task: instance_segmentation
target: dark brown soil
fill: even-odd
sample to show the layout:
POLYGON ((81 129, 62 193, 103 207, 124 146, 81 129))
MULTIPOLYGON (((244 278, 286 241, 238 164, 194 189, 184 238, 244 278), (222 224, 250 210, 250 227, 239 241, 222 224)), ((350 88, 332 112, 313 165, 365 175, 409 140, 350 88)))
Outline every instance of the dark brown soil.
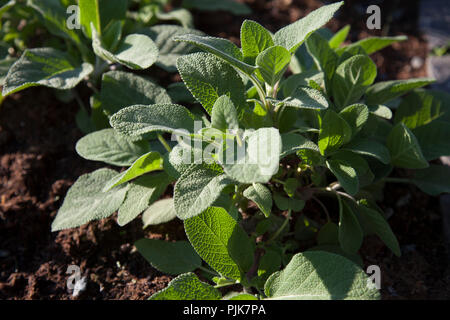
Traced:
MULTIPOLYGON (((75 143, 82 135, 75 125, 74 118, 78 108, 76 104, 64 104, 55 99, 52 90, 38 87, 30 89, 6 99, 0 109, 0 299, 72 299, 66 288, 68 265, 80 265, 83 275, 88 276, 88 288, 80 298, 89 299, 144 299, 167 285, 171 278, 153 269, 133 248, 134 241, 143 237, 179 239, 183 237, 182 225, 178 222, 144 231, 139 219, 121 229, 116 223, 114 217, 75 229, 51 234, 50 225, 67 190, 79 175, 92 171, 101 165, 80 159, 74 149, 75 143)), ((382 295, 388 299, 402 298, 415 299, 449 298, 447 262, 442 231, 442 224, 437 198, 428 197, 412 186, 387 185, 383 209, 393 212, 390 222, 405 252, 401 258, 396 257, 375 237, 367 238, 361 251, 366 265, 377 264, 382 268, 382 295), (397 201, 409 194, 411 198, 405 205, 397 206, 397 201)), ((238 43, 240 24, 244 18, 256 20, 273 31, 303 16, 322 4, 316 0, 299 1, 293 0, 246 0, 255 12, 249 17, 236 17, 226 13, 195 13, 196 27, 211 35, 224 36, 238 43)), ((415 56, 425 59, 427 54, 426 44, 409 19, 403 24, 396 23, 389 35, 408 34, 409 40, 377 53, 373 57, 380 69, 379 77, 384 80, 425 76, 425 66, 412 69, 410 59, 415 56)), ((343 13, 328 25, 334 32, 348 23, 352 24, 351 41, 373 34, 365 29, 363 15, 354 12, 355 1, 347 0, 343 13)), ((409 1, 405 15, 414 16, 415 11, 410 12, 413 1, 409 1)))

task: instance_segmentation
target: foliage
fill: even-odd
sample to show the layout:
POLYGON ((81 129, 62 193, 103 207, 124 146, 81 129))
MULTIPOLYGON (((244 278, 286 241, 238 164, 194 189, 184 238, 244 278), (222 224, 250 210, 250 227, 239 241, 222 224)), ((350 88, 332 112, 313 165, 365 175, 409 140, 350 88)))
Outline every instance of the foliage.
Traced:
MULTIPOLYGON (((368 284, 358 253, 365 236, 375 233, 398 257, 401 253, 399 244, 371 191, 387 182, 411 182, 432 196, 449 190, 448 179, 442 179, 450 174, 448 167, 431 165, 427 162, 450 153, 448 127, 450 116, 447 94, 421 89, 433 79, 395 80, 375 83, 377 69, 369 54, 403 38, 374 37, 349 45, 342 45, 348 33, 348 26, 330 38, 323 27, 343 3, 339 2, 319 8, 307 16, 273 34, 257 23, 247 20, 241 26, 241 49, 228 40, 160 27, 133 48, 137 34, 124 36, 116 32, 112 47, 109 35, 120 29, 120 21, 102 27, 104 20, 84 22, 84 31, 94 27, 92 34, 94 50, 98 57, 130 67, 147 67, 134 60, 140 53, 148 55, 150 60, 167 67, 174 62, 189 93, 171 95, 146 77, 116 71, 103 74, 101 91, 93 97, 93 108, 102 110, 112 128, 91 133, 78 142, 77 151, 83 158, 129 168, 121 173, 108 169, 101 169, 79 178, 69 191, 52 226, 52 231, 76 227, 95 219, 105 218, 118 211, 118 224, 124 225, 143 213, 144 226, 182 219, 189 242, 138 241, 135 246, 153 266, 163 272, 179 276, 149 299, 221 299, 220 287, 241 283, 247 294, 241 298, 262 299, 378 299, 380 293, 368 284), (162 33, 174 50, 174 57, 156 58, 152 40, 170 56, 170 50, 162 46, 162 33), (305 205, 311 201, 317 202, 323 209, 323 217, 308 218, 305 205), (389 178, 394 167, 413 170, 409 179, 389 178), (173 197, 157 201, 171 183, 175 183, 173 197), (198 268, 215 286, 200 281, 193 272, 198 268), (324 196, 334 199, 334 205, 327 207, 320 201, 324 196), (133 52, 119 49, 124 44, 130 44, 133 52), (307 251, 299 252, 300 247, 311 247, 307 251), (201 105, 205 112, 198 112, 197 104, 201 105), (294 74, 286 77, 288 67, 294 74), (205 52, 193 52, 193 46, 205 52), (177 103, 191 104, 189 109, 177 103), (200 258, 208 265, 202 267, 200 258), (311 61, 309 68, 303 61, 311 61), (171 142, 165 140, 171 134, 171 142)), ((62 61, 51 67, 41 68, 46 80, 33 79, 25 85, 72 86, 91 69, 98 76, 98 68, 83 66, 79 59, 77 64, 62 61), (70 69, 70 79, 56 69, 70 69)), ((43 58, 31 50, 24 55, 33 64, 47 64, 51 57, 43 58)), ((6 92, 21 89, 16 71, 6 82, 6 92)), ((59 53, 55 53, 55 62, 63 59, 59 53)), ((23 60, 13 67, 20 70, 23 60)))

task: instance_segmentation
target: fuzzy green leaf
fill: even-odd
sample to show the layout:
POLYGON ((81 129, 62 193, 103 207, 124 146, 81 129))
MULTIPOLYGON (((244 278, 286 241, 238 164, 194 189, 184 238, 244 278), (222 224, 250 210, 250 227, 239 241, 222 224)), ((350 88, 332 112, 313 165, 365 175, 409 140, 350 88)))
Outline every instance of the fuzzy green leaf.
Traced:
POLYGON ((174 104, 155 104, 153 105, 135 105, 122 109, 113 115, 110 119, 111 126, 119 132, 132 137, 138 137, 156 131, 160 131, 169 132, 181 135, 186 135, 189 133, 194 133, 194 117, 185 107, 174 104))
POLYGON ((238 118, 235 106, 231 100, 228 96, 225 95, 218 98, 214 104, 211 115, 211 124, 212 128, 215 128, 224 131, 231 130, 239 128, 238 118))
POLYGON ((180 35, 189 34, 204 35, 201 31, 190 29, 175 25, 158 25, 140 30, 139 33, 145 34, 153 40, 158 48, 159 52, 158 58, 155 64, 169 72, 173 72, 177 71, 176 64, 176 60, 181 56, 195 52, 198 50, 195 46, 185 42, 177 42, 173 40, 173 38, 180 35))
POLYGON ((193 271, 201 266, 202 262, 200 258, 192 247, 189 242, 185 241, 167 242, 168 241, 149 239, 140 239, 134 244, 139 252, 153 267, 162 272, 174 275, 177 275, 188 272, 193 271))
POLYGON ((333 36, 329 41, 329 46, 333 49, 337 49, 346 39, 349 33, 350 29, 350 25, 347 25, 341 29, 335 34, 333 36))
POLYGON ((320 151, 322 155, 335 151, 341 147, 344 143, 348 142, 351 138, 352 130, 348 123, 337 113, 328 109, 322 121, 322 126, 319 135, 319 140, 318 144, 320 151))
POLYGON ((372 157, 377 159, 385 164, 390 164, 390 154, 388 149, 382 144, 374 140, 366 139, 362 139, 357 139, 351 142, 350 144, 346 145, 344 149, 363 155, 372 157))
POLYGON ((104 111, 109 115, 112 115, 121 109, 133 105, 139 105, 164 104, 172 102, 170 97, 164 88, 161 87, 152 81, 143 77, 129 72, 117 71, 112 71, 104 74, 102 78, 102 86, 100 94, 101 106, 104 111))
POLYGON ((354 136, 360 131, 367 121, 369 116, 369 110, 367 106, 363 104, 354 104, 344 108, 344 109, 339 112, 340 116, 349 124, 352 129, 352 135, 354 136))
POLYGON ((175 185, 174 194, 174 202, 177 215, 180 219, 184 220, 196 216, 205 210, 215 202, 219 197, 223 189, 234 181, 224 175, 220 175, 216 172, 198 165, 183 173, 175 185))
POLYGON ((314 251, 310 252, 299 253, 294 256, 284 270, 275 273, 267 280, 264 290, 269 299, 296 300, 310 300, 343 299, 360 300, 365 299, 369 300, 380 299, 380 294, 376 289, 368 287, 368 277, 362 269, 354 263, 346 258, 335 254, 322 251, 314 251))
POLYGON ((367 55, 356 55, 346 60, 338 66, 332 80, 332 90, 336 105, 341 109, 351 104, 358 102, 367 89, 375 80, 377 73, 376 65, 374 63, 367 55))
POLYGON ((203 260, 221 275, 232 279, 239 280, 243 279, 243 274, 249 270, 253 263, 253 247, 251 242, 246 233, 223 208, 211 207, 199 215, 184 221, 185 230, 188 238, 194 248, 203 260))
POLYGON ((359 189, 359 182, 357 174, 355 169, 348 162, 340 160, 327 160, 326 162, 327 166, 333 174, 334 174, 345 191, 352 195, 356 194, 359 189))
POLYGON ((358 202, 357 210, 361 219, 365 221, 365 225, 369 232, 377 235, 389 248, 396 256, 400 256, 401 252, 399 244, 397 239, 391 229, 389 224, 386 220, 378 211, 368 207, 366 200, 363 199, 358 202))
POLYGON ((307 149, 319 152, 319 148, 316 144, 309 140, 305 138, 301 135, 293 133, 286 133, 281 135, 282 142, 283 148, 282 146, 282 151, 280 156, 281 158, 285 157, 290 154, 297 152, 298 150, 307 149))
POLYGON ((140 177, 130 184, 129 190, 127 192, 125 200, 119 208, 118 223, 120 226, 124 226, 136 218, 141 213, 152 203, 158 199, 164 192, 170 182, 169 178, 164 172, 153 175, 149 176, 149 175, 140 177))
POLYGON ((359 41, 355 42, 350 45, 346 47, 346 50, 357 47, 361 47, 367 54, 371 54, 384 48, 394 43, 407 40, 407 36, 398 36, 394 37, 371 37, 363 39, 359 41))
POLYGON ((114 52, 111 52, 104 47, 97 33, 93 29, 93 41, 92 43, 94 51, 97 55, 103 59, 113 63, 119 63, 131 69, 139 70, 148 68, 156 62, 158 55, 158 48, 151 38, 142 34, 131 34, 122 39, 117 48, 114 52))
POLYGON ((254 64, 256 58, 260 53, 269 48, 274 46, 273 38, 270 32, 262 26, 256 22, 251 20, 245 20, 242 24, 240 32, 241 43, 243 56, 244 60, 250 64, 254 64))
POLYGON ((332 18, 334 14, 344 3, 343 1, 340 2, 323 6, 310 13, 305 17, 277 31, 274 36, 274 41, 275 45, 279 45, 284 47, 292 53, 294 53, 299 47, 308 37, 311 33, 320 28, 332 18))
POLYGON ((369 87, 366 92, 366 102, 371 105, 382 104, 401 96, 414 89, 422 87, 431 84, 435 82, 435 80, 430 78, 418 78, 416 79, 398 80, 379 82, 369 87))
POLYGON ((338 233, 339 241, 340 245, 343 250, 348 253, 355 254, 360 248, 362 244, 363 238, 363 231, 353 210, 351 206, 344 199, 339 201, 340 208, 339 229, 338 233))
POLYGON ((29 87, 42 85, 47 87, 64 90, 73 88, 94 70, 91 64, 85 63, 79 65, 72 63, 68 54, 52 48, 38 48, 36 49, 26 49, 20 58, 10 68, 5 80, 2 93, 3 97, 29 87))
POLYGON ((429 165, 422 153, 419 143, 413 133, 402 123, 399 123, 393 127, 387 139, 387 146, 390 152, 391 158, 391 162, 394 166, 411 169, 420 169, 427 168, 429 165))
POLYGON ((424 192, 432 196, 436 196, 442 193, 450 193, 450 167, 445 165, 437 165, 431 164, 429 168, 424 169, 420 170, 416 170, 413 177, 412 182, 424 192))
POLYGON ((288 50, 283 47, 279 46, 274 46, 265 50, 258 55, 256 59, 256 64, 260 73, 262 77, 269 85, 273 87, 281 78, 286 70, 290 62, 291 56, 288 50))
POLYGON ((222 296, 220 292, 212 286, 206 283, 200 281, 195 274, 191 273, 183 274, 172 280, 166 288, 152 295, 148 300, 220 300, 222 296))
POLYGON ((244 62, 242 53, 240 49, 230 41, 226 39, 205 36, 201 36, 193 34, 188 34, 186 35, 181 35, 174 38, 175 41, 183 41, 197 46, 203 50, 212 54, 224 60, 224 61, 240 70, 246 74, 251 74, 255 71, 255 67, 244 62))
POLYGON ((435 120, 430 123, 416 128, 412 130, 418 141, 424 156, 428 160, 433 160, 438 158, 442 156, 450 156, 450 121, 445 121, 435 120))
POLYGON ((274 174, 278 171, 280 155, 282 146, 281 139, 278 129, 272 128, 262 128, 246 134, 245 138, 242 142, 242 150, 236 152, 233 159, 227 159, 225 154, 219 161, 223 167, 226 174, 233 179, 242 183, 267 183, 274 174))
POLYGON ((291 93, 291 96, 283 100, 284 105, 291 107, 309 109, 318 109, 316 110, 327 109, 329 106, 328 101, 324 94, 320 91, 312 88, 306 87, 299 87, 291 93))
POLYGON ((132 141, 130 138, 117 133, 112 129, 104 129, 88 134, 79 140, 76 145, 76 151, 83 158, 94 161, 101 161, 111 165, 122 166, 129 166, 141 156, 150 151, 148 142, 141 141, 137 142, 132 141))
POLYGON ((264 214, 267 218, 270 214, 272 209, 273 202, 272 199, 272 195, 269 189, 263 185, 258 183, 254 183, 246 189, 243 193, 244 197, 256 203, 259 208, 264 214))
POLYGON ((142 219, 143 225, 143 229, 151 225, 156 225, 165 223, 172 220, 176 218, 176 213, 175 211, 173 198, 165 198, 167 199, 162 199, 155 202, 148 207, 143 214, 142 219))
POLYGON ((203 106, 210 115, 215 102, 221 95, 228 95, 233 102, 238 111, 246 107, 245 88, 242 79, 232 67, 208 53, 195 53, 189 55, 180 57, 177 61, 177 67, 182 78, 187 87, 192 94, 203 106))
POLYGON ((52 224, 52 231, 58 231, 63 229, 74 228, 82 225, 88 222, 108 217, 114 213, 124 201, 126 193, 128 189, 124 187, 120 187, 107 192, 102 191, 104 184, 118 173, 113 170, 104 168, 95 171, 91 173, 80 176, 67 193, 63 203, 59 210, 57 215, 52 224))
POLYGON ((150 152, 145 154, 138 159, 126 170, 122 172, 111 180, 105 187, 105 191, 132 180, 147 173, 163 169, 163 159, 158 152, 150 152))
POLYGON ((79 0, 78 2, 80 13, 80 20, 81 24, 85 29, 85 34, 90 38, 92 34, 91 22, 99 34, 103 34, 101 33, 111 20, 125 20, 126 13, 127 9, 127 0, 116 0, 113 2, 109 0, 79 0))

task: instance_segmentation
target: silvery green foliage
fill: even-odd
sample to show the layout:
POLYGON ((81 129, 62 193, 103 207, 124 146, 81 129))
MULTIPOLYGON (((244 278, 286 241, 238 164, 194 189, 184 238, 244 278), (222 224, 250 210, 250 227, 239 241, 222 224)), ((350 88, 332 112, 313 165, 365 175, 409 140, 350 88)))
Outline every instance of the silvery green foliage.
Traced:
MULTIPOLYGON (((362 260, 358 253, 365 236, 373 234, 379 237, 395 255, 401 256, 400 246, 373 194, 379 186, 391 181, 411 182, 432 196, 449 190, 449 168, 427 162, 449 153, 450 100, 447 94, 420 89, 434 80, 428 78, 374 83, 378 70, 368 55, 403 37, 375 37, 344 46, 349 27, 326 39, 323 27, 343 3, 339 2, 319 8, 306 17, 273 34, 254 21, 245 20, 241 29, 241 49, 228 40, 170 29, 166 32, 175 35, 170 44, 179 56, 176 65, 184 83, 177 86, 194 106, 173 103, 165 91, 146 78, 110 73, 104 76, 100 96, 114 88, 134 94, 119 94, 120 105, 104 99, 104 110, 115 110, 107 115, 112 128, 89 134, 79 142, 77 150, 83 157, 129 168, 119 174, 110 170, 97 179, 98 172, 80 178, 70 190, 55 220, 55 229, 76 226, 119 210, 118 224, 126 224, 144 211, 144 227, 177 219, 182 220, 190 246, 184 242, 167 243, 143 240, 137 244, 138 249, 157 270, 171 274, 182 274, 150 299, 225 299, 216 287, 240 284, 258 295, 236 294, 237 299, 378 299, 380 295, 361 268, 362 260), (316 201, 322 208, 324 216, 316 221, 308 216, 309 201, 316 201), (389 178, 394 167, 414 170, 410 179, 389 178), (200 281, 191 271, 199 268, 213 279, 215 287, 200 281), (310 69, 299 68, 298 50, 310 57, 310 69), (154 202, 170 183, 174 183, 173 197, 154 202), (335 210, 328 210, 321 201, 322 194, 328 194, 335 202, 335 210), (186 56, 177 51, 181 47, 190 49, 186 56), (93 179, 92 184, 87 195, 83 188, 93 179), (97 206, 106 199, 114 199, 106 206, 97 206), (285 72, 290 67, 294 74, 286 78, 285 72), (82 203, 81 211, 69 205, 82 203), (294 214, 296 223, 293 228, 289 221, 294 214), (301 247, 311 247, 309 251, 299 252, 301 247), (208 265, 200 266, 198 256, 208 265), (95 201, 84 202, 87 196, 95 201), (390 106, 398 106, 395 113, 390 106)), ((169 40, 152 36, 161 48, 169 40)), ((174 66, 170 59, 158 63, 174 66)))

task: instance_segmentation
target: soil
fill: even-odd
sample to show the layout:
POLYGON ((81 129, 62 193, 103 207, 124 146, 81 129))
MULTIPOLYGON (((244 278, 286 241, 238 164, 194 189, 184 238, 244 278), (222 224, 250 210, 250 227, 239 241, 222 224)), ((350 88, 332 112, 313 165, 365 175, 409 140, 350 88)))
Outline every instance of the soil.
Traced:
MULTIPOLYGON (((98 169, 100 164, 84 160, 77 155, 74 149, 75 143, 83 135, 76 126, 74 119, 78 108, 75 103, 64 104, 55 99, 52 89, 37 87, 13 95, 4 101, 0 112, 0 299, 74 299, 66 288, 68 266, 77 265, 88 279, 87 289, 81 294, 80 299, 144 299, 166 286, 172 278, 155 270, 136 251, 132 243, 143 237, 176 240, 185 237, 181 222, 175 221, 166 225, 143 230, 139 218, 125 227, 117 226, 115 216, 74 229, 51 233, 50 225, 68 189, 79 175, 98 169)), ((392 214, 389 221, 402 246, 403 256, 397 259, 376 237, 367 237, 361 250, 365 265, 378 264, 382 271, 382 294, 385 299, 444 299, 450 297, 447 258, 438 199, 424 194, 412 186, 388 184, 385 190, 385 200, 379 205, 392 214)), ((224 12, 212 13, 194 12, 196 27, 211 35, 225 37, 238 43, 240 23, 246 18, 256 20, 273 31, 294 21, 321 5, 317 0, 298 1, 294 0, 246 0, 254 13, 247 17, 236 17, 224 12)), ((410 39, 372 55, 379 68, 379 79, 399 79, 426 76, 425 63, 412 67, 411 58, 417 57, 425 61, 427 54, 426 44, 415 26, 416 1, 407 1, 406 6, 399 2, 400 12, 394 11, 396 24, 390 27, 389 35, 406 34, 410 39)), ((352 24, 351 41, 382 32, 373 32, 365 28, 365 13, 355 11, 358 4, 367 5, 362 1, 347 0, 341 14, 328 25, 334 32, 347 24, 352 24)))

